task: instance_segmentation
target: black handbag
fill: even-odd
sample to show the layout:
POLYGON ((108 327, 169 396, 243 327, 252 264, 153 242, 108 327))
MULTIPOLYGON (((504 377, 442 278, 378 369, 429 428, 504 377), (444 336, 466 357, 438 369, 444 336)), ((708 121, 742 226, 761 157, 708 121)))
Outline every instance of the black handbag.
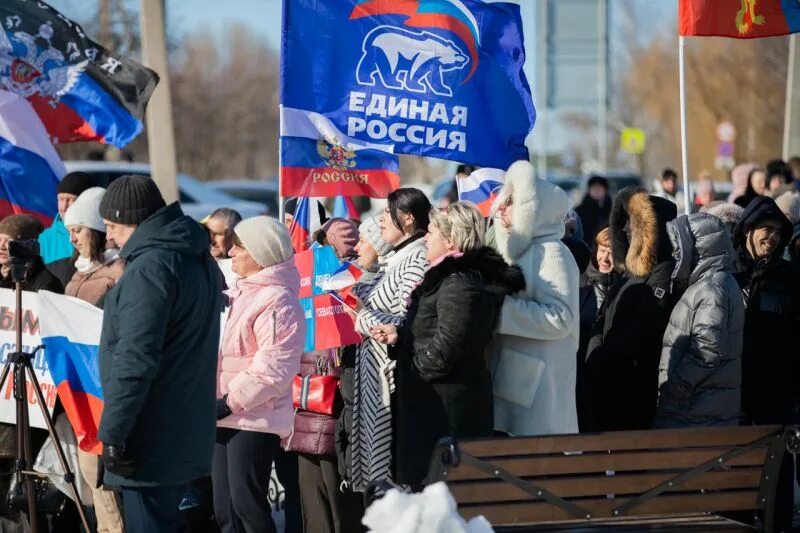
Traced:
MULTIPOLYGON (((36 498, 37 512, 47 514, 57 514, 62 510, 68 497, 60 491, 49 480, 37 477, 34 481, 34 487, 36 498)), ((26 513, 28 508, 27 487, 24 477, 15 472, 11 477, 7 498, 7 504, 9 508, 26 513)))

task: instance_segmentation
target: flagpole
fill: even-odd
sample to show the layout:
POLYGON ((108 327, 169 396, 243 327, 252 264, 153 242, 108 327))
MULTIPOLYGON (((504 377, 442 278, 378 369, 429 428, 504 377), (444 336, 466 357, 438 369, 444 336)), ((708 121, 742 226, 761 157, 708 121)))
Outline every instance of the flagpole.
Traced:
MULTIPOLYGON (((285 206, 283 194, 283 186, 281 172, 282 174, 282 151, 280 147, 281 141, 281 137, 279 133, 279 145, 278 164, 279 168, 278 173, 278 206, 279 210, 278 215, 278 220, 283 224, 285 224, 285 206)), ((279 132, 283 131, 282 130, 282 124, 283 118, 281 114, 279 121, 279 132)))
POLYGON ((685 214, 691 214, 691 206, 689 180, 687 130, 686 97, 685 68, 685 37, 681 35, 679 38, 679 84, 680 106, 681 138, 682 171, 683 175, 684 201, 685 214))
POLYGON ((795 90, 796 46, 797 34, 790 35, 789 47, 786 92, 782 156, 784 161, 788 160, 791 156, 791 135, 793 130, 792 125, 792 116, 794 109, 795 90))

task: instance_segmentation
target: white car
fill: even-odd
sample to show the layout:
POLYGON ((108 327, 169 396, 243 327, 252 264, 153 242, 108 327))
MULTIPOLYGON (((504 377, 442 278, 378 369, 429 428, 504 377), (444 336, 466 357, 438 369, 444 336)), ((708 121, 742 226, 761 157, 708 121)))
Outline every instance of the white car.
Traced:
MULTIPOLYGON (((243 201, 206 185, 194 178, 185 174, 179 173, 177 177, 180 203, 184 213, 197 220, 201 220, 219 208, 226 207, 236 210, 245 218, 266 214, 267 210, 264 205, 256 202, 243 201)), ((151 177, 151 171, 148 164, 136 163, 99 161, 66 161, 65 165, 68 172, 80 171, 95 177, 99 185, 107 187, 112 181, 124 175, 133 174, 151 177)))

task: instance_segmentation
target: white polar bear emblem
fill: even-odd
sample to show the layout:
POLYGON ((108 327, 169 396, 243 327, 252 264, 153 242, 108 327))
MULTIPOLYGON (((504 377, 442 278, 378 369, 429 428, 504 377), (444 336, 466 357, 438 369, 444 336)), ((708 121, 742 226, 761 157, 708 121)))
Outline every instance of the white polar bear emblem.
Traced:
POLYGON ((443 72, 462 69, 468 65, 470 58, 452 42, 429 32, 421 32, 417 33, 391 26, 382 26, 372 30, 365 38, 362 46, 363 54, 358 64, 356 74, 358 83, 362 85, 374 86, 377 80, 386 88, 422 93, 429 91, 440 96, 452 96, 452 88, 444 81, 443 72))

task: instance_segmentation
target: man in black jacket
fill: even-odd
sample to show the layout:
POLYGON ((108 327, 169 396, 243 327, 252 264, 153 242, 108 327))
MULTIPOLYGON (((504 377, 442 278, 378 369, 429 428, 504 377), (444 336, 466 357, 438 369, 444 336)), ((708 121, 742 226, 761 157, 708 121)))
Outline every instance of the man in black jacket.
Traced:
POLYGON ((658 389, 658 366, 661 354, 662 340, 676 297, 671 290, 671 275, 675 264, 666 226, 677 214, 676 205, 668 200, 649 195, 644 189, 633 187, 621 190, 613 205, 610 225, 612 252, 615 267, 620 268, 623 275, 612 287, 600 311, 588 347, 584 381, 587 412, 580 419, 587 421, 587 427, 580 430, 597 431, 646 429, 651 427, 656 408, 658 389))
MULTIPOLYGON (((758 196, 748 205, 734 230, 734 244, 738 257, 738 271, 734 275, 743 293, 746 308, 742 360, 742 411, 744 424, 786 424, 797 423, 798 390, 797 379, 798 365, 797 348, 800 338, 800 279, 796 267, 782 258, 783 252, 792 235, 792 225, 771 197, 758 196)), ((776 505, 776 530, 787 531, 791 529, 793 509, 793 473, 792 456, 788 454, 781 467, 776 505)))
POLYGON ((739 264, 735 277, 743 293, 746 305, 743 358, 742 406, 745 423, 768 424, 783 424, 791 422, 797 387, 795 370, 800 369, 791 353, 800 339, 800 303, 798 299, 798 273, 792 265, 781 257, 792 234, 792 225, 771 198, 763 196, 754 199, 744 212, 734 231, 734 242, 739 264))
POLYGON ((221 303, 219 270, 209 253, 207 234, 198 223, 183 214, 177 203, 167 206, 153 181, 141 176, 125 176, 111 183, 99 207, 107 226, 107 234, 122 248, 120 254, 127 264, 124 275, 107 295, 99 353, 99 366, 104 398, 104 409, 98 435, 104 446, 105 483, 122 489, 128 532, 175 532, 179 505, 186 483, 210 474, 215 435, 215 389, 221 303))
MULTIPOLYGON (((36 240, 43 230, 43 225, 38 219, 30 215, 21 214, 7 216, 0 223, 0 288, 15 289, 15 284, 11 275, 11 260, 8 249, 8 242, 14 240, 36 240)), ((63 284, 45 268, 41 255, 37 254, 27 262, 25 277, 22 283, 22 290, 36 292, 43 290, 59 293, 63 293, 63 284)))

